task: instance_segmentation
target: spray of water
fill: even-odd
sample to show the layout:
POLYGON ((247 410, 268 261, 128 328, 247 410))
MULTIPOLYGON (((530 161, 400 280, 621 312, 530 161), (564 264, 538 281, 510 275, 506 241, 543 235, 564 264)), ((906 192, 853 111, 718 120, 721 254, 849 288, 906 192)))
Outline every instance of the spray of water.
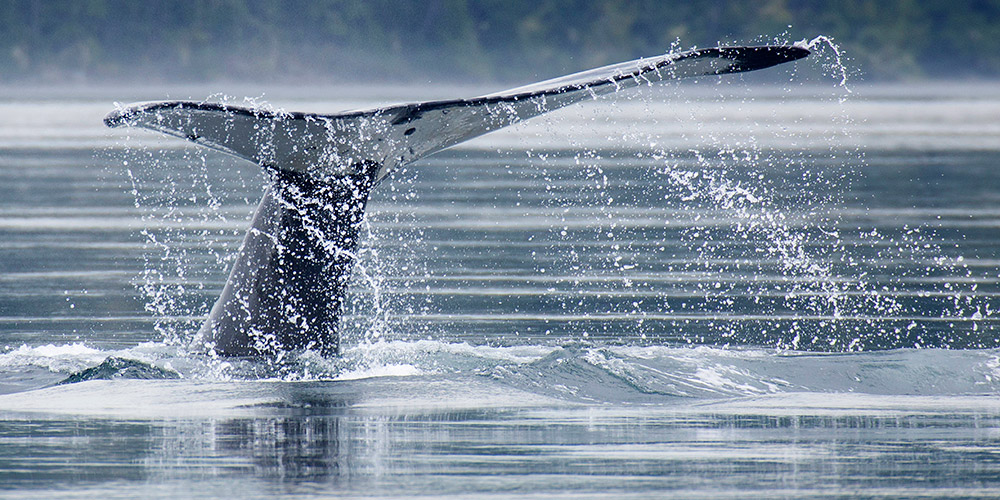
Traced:
MULTIPOLYGON (((596 264, 581 261, 582 248, 561 249, 568 287, 573 285, 572 276, 613 271, 621 276, 614 308, 593 312, 633 316, 632 324, 615 324, 605 338, 647 338, 647 333, 657 333, 656 342, 672 339, 695 344, 763 344, 785 349, 846 351, 903 347, 986 347, 996 341, 979 333, 984 310, 994 310, 985 296, 976 295, 970 269, 931 227, 905 226, 903 233, 887 233, 859 223, 846 205, 856 179, 867 174, 864 153, 839 144, 852 119, 844 109, 852 92, 845 55, 831 38, 821 36, 796 44, 811 50, 827 78, 835 78, 838 91, 828 97, 836 112, 829 114, 830 133, 818 156, 815 137, 796 138, 797 130, 783 130, 787 143, 810 144, 810 149, 772 150, 759 145, 754 130, 742 130, 736 138, 717 132, 725 127, 701 127, 702 117, 695 117, 691 141, 703 145, 688 151, 657 147, 665 138, 649 131, 650 119, 635 127, 621 126, 622 150, 645 144, 649 147, 638 151, 585 151, 575 157, 591 201, 598 204, 603 222, 591 237, 609 249, 606 259, 596 264), (648 210, 670 208, 675 216, 666 223, 680 230, 675 234, 620 226, 623 207, 648 210), (656 270, 646 246, 632 244, 658 238, 681 240, 683 252, 664 244, 653 252, 682 262, 656 270), (692 286, 671 291, 651 283, 648 277, 672 272, 692 286), (634 174, 615 179, 622 167, 647 170, 640 186, 627 186, 634 174), (659 198, 661 206, 651 207, 649 202, 659 198)), ((732 86, 720 85, 714 104, 740 108, 755 105, 753 95, 740 99, 732 86)), ((573 295, 560 299, 563 311, 580 310, 593 304, 573 295)), ((567 235, 567 225, 554 223, 554 239, 579 240, 580 235, 567 235)), ((539 180, 549 185, 565 181, 551 175, 552 167, 541 167, 539 180)), ((552 204, 565 207, 580 204, 581 196, 576 191, 552 204)), ((653 103, 663 97, 659 92, 640 93, 634 98, 653 103)), ((682 103, 705 113, 705 102, 682 103)), ((534 152, 535 161, 546 163, 546 154, 534 152)), ((627 96, 607 105, 612 107, 629 100, 627 96)), ((719 110, 722 121, 731 115, 719 110)))
MULTIPOLYGON (((660 124, 656 116, 635 126, 624 125, 611 139, 619 145, 605 149, 570 139, 572 169, 564 169, 566 154, 528 150, 538 186, 551 194, 545 205, 566 215, 552 226, 553 257, 538 266, 538 273, 562 273, 565 288, 572 291, 582 276, 608 278, 606 294, 627 297, 609 305, 572 292, 544 298, 564 312, 595 318, 606 316, 627 320, 584 328, 579 338, 605 338, 619 343, 671 341, 696 344, 763 345, 784 349, 851 350, 918 345, 950 345, 935 334, 941 323, 968 325, 973 331, 998 308, 976 294, 972 271, 927 227, 908 227, 904 234, 886 235, 870 227, 849 226, 841 210, 853 176, 864 174, 864 154, 839 146, 831 133, 826 150, 775 151, 760 145, 750 129, 737 139, 697 128, 685 133, 699 147, 679 149, 641 124, 660 124), (621 223, 620 214, 625 210, 655 209, 672 215, 659 226, 633 227, 621 223), (567 222, 582 206, 597 209, 586 239, 567 222), (557 187, 569 174, 580 187, 568 195, 557 187), (892 266, 906 258, 927 263, 922 268, 892 266), (930 279, 932 284, 912 294, 912 282, 930 279), (623 169, 645 169, 644 176, 622 176, 623 169), (681 284, 668 290, 656 283, 666 278, 681 284)), ((194 147, 171 151, 132 147, 123 166, 138 209, 145 210, 143 236, 149 249, 139 284, 166 344, 187 345, 221 288, 255 200, 229 194, 259 192, 263 179, 194 147)), ((385 365, 384 347, 401 333, 401 318, 424 314, 428 308, 402 291, 428 273, 419 263, 426 253, 419 228, 399 229, 407 224, 405 210, 379 210, 377 199, 366 220, 342 325, 350 345, 341 360, 325 360, 309 353, 274 360, 265 372, 296 380, 385 365)), ((796 43, 811 50, 838 89, 829 98, 843 105, 852 93, 846 57, 832 39, 822 36, 796 43)), ((753 96, 739 97, 739 84, 719 84, 717 97, 708 96, 708 107, 754 105, 753 96)), ((410 202, 415 195, 404 171, 382 189, 388 206, 410 202)), ((602 101, 601 106, 644 105, 652 117, 662 91, 644 91, 602 101)), ((214 358, 209 370, 215 376, 260 376, 258 365, 214 358)), ((846 113, 830 116, 830 128, 843 127, 846 113)), ((785 89, 801 85, 792 77, 785 89)), ((267 106, 252 99, 242 105, 267 106)))

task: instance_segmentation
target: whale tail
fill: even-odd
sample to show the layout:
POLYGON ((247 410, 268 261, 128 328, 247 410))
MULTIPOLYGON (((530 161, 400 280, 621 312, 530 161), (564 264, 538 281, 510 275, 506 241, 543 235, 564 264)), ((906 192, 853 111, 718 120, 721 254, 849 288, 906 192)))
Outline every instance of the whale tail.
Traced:
POLYGON ((113 112, 104 119, 108 127, 137 126, 175 136, 252 161, 270 172, 270 180, 224 289, 199 333, 206 346, 223 355, 266 355, 294 349, 313 349, 329 355, 339 351, 338 318, 358 243, 358 231, 370 191, 398 167, 473 138, 571 104, 658 81, 752 71, 803 58, 810 52, 799 46, 764 46, 698 49, 612 65, 476 98, 424 102, 330 115, 280 112, 201 102, 176 101, 135 104, 113 112))

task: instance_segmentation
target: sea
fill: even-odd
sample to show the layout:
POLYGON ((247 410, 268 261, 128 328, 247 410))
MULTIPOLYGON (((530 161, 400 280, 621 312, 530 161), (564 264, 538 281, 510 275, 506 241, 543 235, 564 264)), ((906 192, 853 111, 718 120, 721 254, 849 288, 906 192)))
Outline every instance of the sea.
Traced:
POLYGON ((791 74, 767 81, 739 77, 664 85, 582 104, 489 135, 403 167, 373 191, 342 323, 342 353, 332 358, 304 351, 266 360, 216 357, 191 343, 221 288, 268 178, 257 165, 151 132, 103 127, 102 118, 122 103, 179 98, 330 113, 391 103, 481 94, 497 89, 459 86, 279 87, 244 85, 0 88, 0 498, 1000 498, 1000 87, 994 82, 869 84, 791 74))

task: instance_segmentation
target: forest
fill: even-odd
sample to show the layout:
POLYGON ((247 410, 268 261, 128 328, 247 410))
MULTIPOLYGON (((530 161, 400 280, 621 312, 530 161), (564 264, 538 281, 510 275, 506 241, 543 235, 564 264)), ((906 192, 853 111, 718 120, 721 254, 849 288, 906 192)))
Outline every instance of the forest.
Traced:
POLYGON ((659 54, 671 49, 733 44, 787 43, 822 35, 832 38, 848 57, 849 65, 867 81, 946 79, 994 79, 1000 76, 1000 0, 842 0, 678 1, 656 0, 426 0, 422 1, 268 0, 0 0, 0 84, 39 83, 234 81, 327 82, 426 81, 446 74, 451 81, 491 81, 546 77, 643 56, 659 54))

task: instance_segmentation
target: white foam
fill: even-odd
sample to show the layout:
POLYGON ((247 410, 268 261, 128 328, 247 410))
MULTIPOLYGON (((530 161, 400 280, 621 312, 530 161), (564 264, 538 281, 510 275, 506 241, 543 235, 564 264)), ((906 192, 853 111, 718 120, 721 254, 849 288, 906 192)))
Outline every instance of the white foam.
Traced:
POLYGON ((499 347, 482 345, 474 346, 464 342, 451 342, 428 340, 418 340, 416 341, 382 341, 371 343, 364 343, 352 347, 344 353, 345 357, 358 357, 362 356, 372 359, 388 359, 400 357, 440 354, 445 354, 520 364, 533 362, 553 352, 556 347, 532 345, 499 347))
POLYGON ((396 364, 383 366, 369 367, 343 373, 334 378, 334 380, 343 381, 382 377, 402 377, 422 375, 426 373, 415 366, 408 364, 396 364))
POLYGON ((49 344, 38 346, 22 345, 10 351, 0 354, 0 368, 8 370, 32 366, 44 368, 54 372, 68 372, 77 371, 99 363, 107 357, 110 353, 86 346, 83 342, 63 345, 49 344))

